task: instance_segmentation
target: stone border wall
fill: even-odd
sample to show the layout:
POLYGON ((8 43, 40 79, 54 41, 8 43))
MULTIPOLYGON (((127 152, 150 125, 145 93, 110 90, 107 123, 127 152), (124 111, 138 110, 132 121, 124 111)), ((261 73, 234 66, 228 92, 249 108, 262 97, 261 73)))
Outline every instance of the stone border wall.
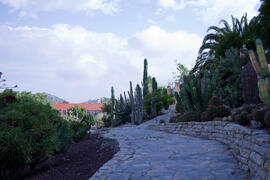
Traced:
POLYGON ((253 179, 257 180, 270 180, 270 135, 266 131, 262 130, 249 129, 240 125, 228 122, 222 121, 212 121, 210 122, 188 122, 178 123, 162 124, 149 126, 150 130, 151 129, 168 132, 169 133, 180 133, 184 135, 216 140, 221 142, 229 147, 234 157, 238 162, 241 169, 248 171, 253 179))

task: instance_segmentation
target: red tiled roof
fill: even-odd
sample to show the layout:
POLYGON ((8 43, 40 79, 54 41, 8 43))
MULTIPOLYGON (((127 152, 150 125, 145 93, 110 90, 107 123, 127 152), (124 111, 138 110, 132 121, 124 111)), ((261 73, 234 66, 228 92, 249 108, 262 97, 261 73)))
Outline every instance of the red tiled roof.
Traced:
POLYGON ((86 110, 95 111, 95 110, 102 111, 101 108, 104 105, 102 104, 82 104, 84 103, 79 104, 59 103, 53 103, 53 106, 54 108, 62 111, 63 110, 67 110, 75 106, 75 105, 84 107, 86 110))

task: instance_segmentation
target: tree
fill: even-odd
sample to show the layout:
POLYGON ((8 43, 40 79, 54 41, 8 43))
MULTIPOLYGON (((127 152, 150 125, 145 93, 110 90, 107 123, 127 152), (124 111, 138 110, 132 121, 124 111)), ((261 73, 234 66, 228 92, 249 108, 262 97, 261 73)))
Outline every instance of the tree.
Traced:
POLYGON ((144 59, 144 65, 143 80, 143 94, 144 98, 149 92, 148 83, 148 66, 147 59, 144 59))
MULTIPOLYGON (((18 86, 17 85, 9 87, 7 86, 5 82, 7 81, 4 79, 3 79, 1 80, 0 81, 0 89, 8 89, 17 88, 18 86)), ((1 71, 0 74, 0 79, 1 79, 3 74, 1 71)))
POLYGON ((261 0, 262 3, 260 8, 259 9, 260 15, 259 13, 260 23, 260 38, 262 38, 264 43, 264 46, 269 49, 270 47, 270 0, 261 0))
POLYGON ((204 37, 202 45, 199 50, 199 55, 195 66, 192 71, 192 73, 196 72, 199 68, 204 67, 205 70, 208 67, 215 68, 218 62, 217 62, 219 58, 225 56, 226 49, 235 48, 239 51, 245 43, 248 49, 255 49, 254 43, 253 43, 257 36, 254 36, 253 29, 257 21, 248 22, 247 15, 248 14, 244 14, 240 20, 232 16, 232 26, 226 20, 222 20, 219 22, 223 25, 222 27, 212 26, 208 28, 207 32, 214 31, 211 33, 209 33, 204 37))
POLYGON ((174 78, 175 78, 180 81, 181 84, 183 82, 183 78, 186 74, 187 76, 189 72, 188 68, 183 65, 184 64, 178 63, 176 61, 177 68, 177 72, 172 73, 174 74, 174 78))

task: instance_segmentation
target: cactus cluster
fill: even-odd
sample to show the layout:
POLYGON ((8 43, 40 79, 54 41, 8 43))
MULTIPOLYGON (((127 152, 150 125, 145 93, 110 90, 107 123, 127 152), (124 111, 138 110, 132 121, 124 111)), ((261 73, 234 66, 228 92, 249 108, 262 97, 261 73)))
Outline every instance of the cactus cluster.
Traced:
MULTIPOLYGON (((270 74, 267 62, 265 55, 264 49, 262 43, 263 42, 259 39, 256 40, 256 42, 257 56, 256 58, 256 56, 253 50, 250 50, 249 52, 249 56, 252 64, 259 78, 258 84, 259 90, 259 95, 260 99, 265 105, 270 106, 270 74), (257 61, 257 58, 258 56, 259 61, 257 61)), ((265 112, 262 124, 264 124, 268 126, 269 128, 270 124, 270 118, 269 113, 270 115, 270 110, 266 111, 268 112, 265 112)))
POLYGON ((200 75, 194 76, 196 75, 184 76, 184 83, 180 85, 180 91, 179 93, 175 92, 175 97, 177 101, 177 103, 176 107, 178 112, 183 110, 184 111, 198 111, 202 112, 203 111, 207 108, 207 104, 210 98, 215 95, 219 96, 220 92, 220 89, 217 82, 218 73, 218 69, 211 74, 210 72, 206 71, 202 71, 200 75), (180 107, 183 106, 183 108, 180 107))
POLYGON ((254 69, 251 64, 252 63, 249 63, 243 67, 242 70, 241 75, 243 91, 243 95, 245 104, 255 104, 259 103, 258 85, 258 82, 257 75, 254 69))
POLYGON ((139 85, 136 86, 136 92, 135 99, 133 93, 132 82, 130 82, 130 92, 127 93, 129 93, 131 108, 131 123, 134 124, 138 124, 142 123, 143 119, 143 104, 142 91, 139 85))
POLYGON ((206 111, 202 113, 201 120, 204 121, 211 121, 215 119, 216 118, 220 118, 227 117, 231 114, 230 109, 224 106, 222 101, 216 96, 214 96, 209 100, 207 109, 206 111))
POLYGON ((257 52, 259 60, 258 62, 255 54, 253 50, 250 50, 249 52, 249 56, 252 64, 256 72, 259 77, 258 85, 259 89, 259 94, 261 101, 265 104, 269 106, 270 104, 270 77, 269 73, 268 66, 265 55, 262 43, 262 41, 258 39, 256 41, 257 52))

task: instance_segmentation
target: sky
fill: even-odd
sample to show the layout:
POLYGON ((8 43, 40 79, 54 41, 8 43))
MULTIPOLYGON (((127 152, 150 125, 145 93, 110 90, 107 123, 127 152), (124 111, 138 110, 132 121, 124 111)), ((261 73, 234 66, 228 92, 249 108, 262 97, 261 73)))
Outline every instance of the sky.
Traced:
POLYGON ((176 61, 190 68, 194 65, 203 38, 206 34, 208 27, 214 25, 218 26, 221 19, 230 21, 231 15, 238 18, 247 13, 249 19, 257 15, 260 4, 260 0, 133 0, 14 0, 0 0, 0 70, 9 85, 18 84, 18 91, 44 92, 52 94, 74 103, 102 97, 110 97, 110 90, 113 85, 117 96, 124 91, 129 90, 129 82, 132 81, 134 86, 142 81, 143 75, 143 59, 148 59, 148 72, 152 77, 156 77, 158 84, 165 86, 174 81, 173 74, 176 70, 176 61))

